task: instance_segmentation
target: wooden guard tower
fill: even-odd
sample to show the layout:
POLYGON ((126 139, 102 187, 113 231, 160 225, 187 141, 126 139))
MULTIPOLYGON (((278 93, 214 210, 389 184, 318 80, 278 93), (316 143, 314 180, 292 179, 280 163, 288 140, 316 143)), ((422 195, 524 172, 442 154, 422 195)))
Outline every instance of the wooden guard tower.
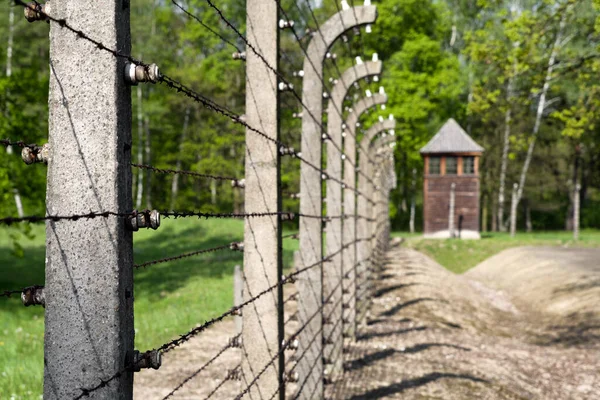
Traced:
POLYGON ((430 238, 441 238, 458 237, 466 239, 480 239, 479 200, 480 183, 479 178, 479 159, 484 150, 466 133, 454 119, 449 119, 439 131, 420 152, 424 160, 425 171, 424 176, 424 236, 430 238))

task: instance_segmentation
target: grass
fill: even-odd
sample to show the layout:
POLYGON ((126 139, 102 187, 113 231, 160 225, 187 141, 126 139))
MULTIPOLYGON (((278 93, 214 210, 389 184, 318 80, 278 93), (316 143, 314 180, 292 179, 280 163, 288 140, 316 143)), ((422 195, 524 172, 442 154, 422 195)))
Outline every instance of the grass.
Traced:
MULTIPOLYGON (((233 300, 233 270, 235 265, 243 262, 242 253, 225 250, 152 266, 135 272, 135 344, 137 349, 144 350, 158 346, 209 318, 219 315, 231 307, 233 300)), ((28 399, 41 398, 43 377, 43 362, 44 310, 40 307, 23 308, 17 295, 8 299, 0 297, 0 399, 28 399)), ((164 220, 158 231, 138 231, 134 236, 134 260, 139 263, 243 240, 243 221, 231 220, 181 220, 164 220)), ((33 229, 34 239, 21 239, 25 257, 17 257, 11 252, 10 228, 0 228, 0 291, 20 288, 34 284, 44 284, 45 235, 43 225, 35 225, 33 229)), ((297 240, 284 240, 284 267, 291 266, 294 251, 297 247, 297 240)))
POLYGON ((405 245, 428 255, 450 271, 457 273, 464 273, 486 259, 508 248, 523 246, 552 246, 575 247, 600 247, 600 230, 582 230, 578 241, 573 241, 572 232, 560 231, 524 233, 519 232, 513 239, 508 233, 484 233, 481 240, 467 240, 449 239, 443 240, 425 239, 420 235, 395 232, 392 236, 406 238, 405 245))

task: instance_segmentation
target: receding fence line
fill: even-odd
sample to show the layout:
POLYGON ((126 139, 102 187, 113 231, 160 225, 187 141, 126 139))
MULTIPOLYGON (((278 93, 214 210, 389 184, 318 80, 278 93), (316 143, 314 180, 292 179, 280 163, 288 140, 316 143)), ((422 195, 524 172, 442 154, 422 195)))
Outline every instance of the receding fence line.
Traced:
POLYGON ((129 11, 117 6, 91 5, 87 8, 69 6, 74 0, 56 0, 51 10, 43 4, 14 1, 24 7, 28 21, 43 20, 50 22, 51 60, 51 97, 49 147, 2 139, 0 145, 20 147, 25 163, 48 163, 48 215, 0 219, 0 224, 47 222, 47 252, 46 285, 0 292, 0 298, 21 293, 24 304, 43 304, 46 308, 45 377, 44 397, 50 399, 81 398, 132 399, 133 373, 143 368, 160 368, 162 356, 230 316, 236 318, 236 335, 163 398, 168 399, 232 348, 243 348, 242 360, 205 398, 211 398, 226 382, 242 375, 247 382, 235 398, 251 397, 285 398, 287 384, 297 383, 295 399, 323 399, 325 385, 343 377, 343 337, 356 338, 356 325, 364 321, 369 301, 359 301, 372 284, 373 274, 380 266, 389 234, 388 201, 395 179, 389 138, 371 143, 377 134, 393 128, 393 121, 376 124, 358 145, 356 129, 361 113, 388 100, 381 94, 359 101, 344 119, 342 109, 350 88, 382 71, 378 59, 365 63, 357 57, 357 64, 342 74, 328 49, 351 29, 360 36, 360 27, 374 23, 378 14, 374 6, 351 7, 344 1, 337 13, 320 26, 310 5, 309 10, 318 27, 307 47, 303 45, 279 0, 250 0, 247 5, 247 36, 242 35, 211 0, 206 2, 251 51, 247 53, 174 0, 172 4, 237 50, 234 58, 246 60, 246 115, 239 115, 148 64, 130 56, 129 11), (131 140, 131 127, 118 121, 131 121, 131 99, 128 85, 142 82, 163 84, 246 129, 245 178, 239 178, 132 163, 130 152, 121 151, 131 140), (235 269, 235 306, 154 349, 142 352, 133 349, 133 270, 219 251, 244 252, 244 269, 235 269), (131 211, 131 167, 167 174, 226 181, 245 192, 245 213, 138 210, 131 211), (161 218, 231 218, 245 220, 244 240, 141 263, 134 265, 132 233, 142 228, 158 229, 161 218), (291 29, 305 57, 301 97, 278 69, 280 29, 291 29), (301 152, 280 141, 280 92, 290 91, 302 105, 301 152), (286 155, 300 160, 300 213, 282 211, 281 160, 286 155), (283 276, 282 259, 283 239, 299 239, 300 248, 293 271, 283 276), (323 61, 332 58, 342 84, 329 91, 323 78, 323 61), (102 140, 112 136, 115 147, 105 146, 99 156, 96 144, 99 136, 90 128, 104 121, 102 140), (111 25, 113 29, 101 29, 102 37, 93 37, 73 26, 69 21, 84 21, 89 28, 111 25), (77 63, 63 60, 82 60, 94 84, 83 87, 76 82, 83 71, 77 63), (80 113, 74 106, 91 98, 100 93, 93 112, 80 113), (299 221, 299 233, 282 235, 282 222, 299 221), (105 220, 103 229, 89 229, 83 224, 97 217, 105 220), (329 125, 323 123, 322 97, 329 98, 329 125), (299 310, 285 318, 285 305, 295 301, 299 310), (323 215, 322 184, 327 185, 327 215, 323 215), (103 174, 108 159, 118 168, 115 174, 103 174), (295 283, 297 291, 283 299, 283 288, 295 283), (288 322, 300 324, 290 336, 283 331, 288 322), (296 351, 293 366, 286 362, 286 351, 296 351), (322 148, 327 143, 327 169, 323 169, 322 148), (98 247, 80 250, 83 242, 92 240, 98 247), (111 67, 101 70, 94 68, 98 58, 111 67), (57 152, 58 143, 67 143, 68 151, 57 152), (67 170, 72 176, 66 183, 60 179, 67 170), (91 192, 76 191, 83 186, 91 186, 91 192), (97 209, 110 211, 86 212, 81 209, 97 209), (98 303, 108 305, 98 313, 98 303), (323 232, 327 251, 323 255, 323 232), (91 274, 104 278, 90 280, 91 274), (101 104, 117 104, 115 109, 101 104))

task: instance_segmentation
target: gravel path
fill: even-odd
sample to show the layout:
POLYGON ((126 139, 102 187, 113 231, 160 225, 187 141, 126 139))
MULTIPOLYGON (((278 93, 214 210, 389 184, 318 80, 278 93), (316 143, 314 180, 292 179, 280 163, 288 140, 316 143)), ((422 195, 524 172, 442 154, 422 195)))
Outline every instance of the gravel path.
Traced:
POLYGON ((598 322, 600 293, 590 283, 590 274, 600 277, 597 269, 579 266, 600 259, 600 250, 570 250, 529 248, 498 255, 493 263, 480 266, 467 276, 458 276, 450 273, 421 253, 398 247, 389 252, 386 268, 377 284, 375 298, 368 323, 357 342, 349 344, 344 378, 329 388, 329 397, 337 399, 376 399, 380 398, 433 399, 600 399, 600 326, 598 322), (541 290, 526 290, 527 286, 546 288, 544 293, 559 293, 564 286, 570 288, 569 294, 557 302, 564 303, 567 297, 571 299, 570 306, 557 313, 532 309, 531 305, 545 304, 556 311, 555 301, 543 297, 541 290), (509 267, 502 259, 508 256, 513 262, 509 267), (575 307, 579 316, 584 318, 572 318, 575 307), (492 285, 496 278, 502 285, 492 285), (475 282, 475 276, 483 279, 475 282))
MULTIPOLYGON (((395 247, 388 254, 388 262, 375 285, 373 302, 367 324, 361 328, 358 341, 346 343, 345 356, 346 371, 342 379, 327 387, 327 397, 331 399, 377 399, 381 398, 426 399, 574 399, 600 399, 600 284, 600 272, 595 261, 600 259, 600 250, 522 249, 508 250, 490 259, 463 276, 454 275, 424 255, 413 250, 395 247)), ((164 357, 161 370, 136 373, 135 399, 145 400, 161 399, 220 350, 235 333, 233 321, 228 320, 215 326, 164 357)), ((213 389, 222 384, 212 399, 231 399, 240 391, 244 380, 223 380, 231 369, 239 365, 242 350, 230 348, 217 360, 178 390, 173 399, 204 399, 213 389)), ((289 383, 287 392, 290 399, 296 387, 289 383)), ((290 335, 296 323, 290 323, 286 329, 290 335)), ((285 315, 295 312, 290 308, 285 315)))

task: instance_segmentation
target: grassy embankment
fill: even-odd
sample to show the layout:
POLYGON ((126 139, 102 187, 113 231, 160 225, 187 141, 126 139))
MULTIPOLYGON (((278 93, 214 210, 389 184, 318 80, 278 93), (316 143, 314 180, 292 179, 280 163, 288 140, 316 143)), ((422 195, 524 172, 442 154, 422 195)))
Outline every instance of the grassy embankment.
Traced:
MULTIPOLYGON (((135 271, 135 310, 136 348, 142 350, 155 347, 182 333, 207 319, 221 314, 232 306, 232 275, 234 266, 242 263, 242 253, 225 250, 149 267, 135 271)), ((0 297, 0 399, 35 399, 41 397, 43 374, 43 307, 23 307, 18 296, 7 299, 0 297)), ((231 220, 216 220, 181 219, 163 221, 159 230, 136 232, 134 246, 135 262, 138 263, 221 245, 241 240, 243 236, 243 221, 231 220)), ((11 254, 12 247, 7 227, 0 229, 0 291, 20 288, 34 284, 44 284, 44 227, 36 224, 33 228, 34 240, 21 239, 25 257, 19 258, 11 254)), ((294 240, 284 240, 284 266, 290 266, 298 242, 294 240)))
POLYGON ((451 271, 457 273, 464 273, 486 259, 508 248, 523 246, 552 246, 575 247, 600 247, 600 230, 585 230, 580 233, 580 238, 577 242, 573 241, 573 236, 571 232, 561 231, 525 233, 520 232, 512 239, 508 233, 484 233, 481 240, 461 240, 453 239, 441 240, 423 239, 421 235, 413 235, 396 231, 392 236, 406 238, 405 246, 413 248, 426 254, 451 271))

